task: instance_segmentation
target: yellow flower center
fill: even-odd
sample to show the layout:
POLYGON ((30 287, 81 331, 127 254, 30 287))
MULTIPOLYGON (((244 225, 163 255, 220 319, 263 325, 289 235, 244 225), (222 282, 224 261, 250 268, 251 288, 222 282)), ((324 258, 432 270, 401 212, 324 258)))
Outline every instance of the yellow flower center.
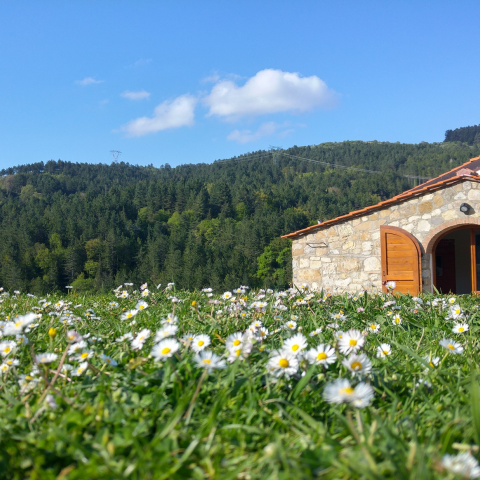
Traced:
POLYGON ((358 371, 359 370, 362 368, 362 364, 361 363, 357 361, 358 362, 353 362, 351 365, 352 370, 358 371))
POLYGON ((352 338, 349 342, 349 345, 352 346, 356 346, 357 344, 357 340, 353 339, 352 338))
POLYGON ((279 362, 279 366, 282 368, 287 368, 289 365, 289 363, 287 359, 282 358, 279 362))
POLYGON ((207 364, 211 364, 211 360, 209 359, 205 359, 204 358, 203 363, 207 364))
POLYGON ((323 360, 327 359, 327 357, 326 353, 322 352, 317 355, 317 360, 323 360))
POLYGON ((292 346, 292 350, 295 351, 297 351, 299 349, 299 345, 296 344, 292 346))
POLYGON ((347 387, 339 390, 339 393, 344 394, 350 395, 353 394, 354 390, 352 387, 347 387))
POLYGON ((164 355, 168 355, 166 354, 170 353, 171 349, 167 347, 163 348, 161 352, 163 356, 164 355))
POLYGON ((236 339, 235 341, 234 339, 233 345, 236 346, 237 346, 241 343, 240 340, 236 339))
POLYGON ((204 341, 200 340, 198 343, 198 346, 203 346, 204 345, 204 341))

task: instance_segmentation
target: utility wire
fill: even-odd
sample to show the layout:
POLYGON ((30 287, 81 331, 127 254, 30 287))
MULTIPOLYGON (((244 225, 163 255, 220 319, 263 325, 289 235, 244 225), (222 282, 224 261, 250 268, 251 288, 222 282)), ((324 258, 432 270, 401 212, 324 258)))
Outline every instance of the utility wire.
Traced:
MULTIPOLYGON (((364 169, 356 167, 342 165, 338 164, 334 164, 317 160, 297 156, 278 151, 261 154, 255 154, 246 158, 240 158, 220 160, 215 163, 220 163, 232 161, 242 161, 253 160, 257 158, 266 157, 264 156, 283 155, 292 158, 319 164, 333 168, 337 168, 356 171, 364 173, 378 174, 382 174, 385 172, 380 171, 364 169)), ((433 177, 425 177, 414 175, 400 175, 406 178, 427 181, 433 177)))

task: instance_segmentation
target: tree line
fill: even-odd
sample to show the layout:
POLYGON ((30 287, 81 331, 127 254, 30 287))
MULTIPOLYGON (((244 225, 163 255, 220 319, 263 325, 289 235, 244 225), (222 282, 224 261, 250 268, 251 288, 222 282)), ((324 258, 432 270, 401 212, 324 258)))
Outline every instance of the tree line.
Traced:
POLYGON ((17 289, 42 294, 72 286, 80 291, 97 291, 111 289, 124 282, 176 283, 180 288, 197 289, 209 286, 217 290, 230 289, 243 284, 252 286, 285 287, 291 282, 291 244, 282 235, 381 201, 414 186, 417 181, 403 175, 435 176, 480 154, 480 146, 454 143, 420 144, 416 145, 382 142, 342 142, 291 148, 282 152, 258 151, 211 164, 186 164, 173 168, 166 163, 159 168, 118 163, 110 165, 53 161, 35 163, 0 170, 0 285, 11 290, 17 289), (383 172, 379 174, 335 167, 340 165, 383 172), (290 156, 301 157, 323 163, 315 163, 290 156))
POLYGON ((469 145, 480 144, 480 125, 473 125, 475 126, 470 126, 458 128, 453 130, 447 130, 445 133, 445 142, 463 142, 469 145))

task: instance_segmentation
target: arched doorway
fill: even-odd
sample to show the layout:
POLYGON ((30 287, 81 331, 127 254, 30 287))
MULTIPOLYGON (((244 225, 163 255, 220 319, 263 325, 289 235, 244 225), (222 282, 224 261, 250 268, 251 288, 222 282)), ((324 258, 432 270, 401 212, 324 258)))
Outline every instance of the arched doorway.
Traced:
POLYGON ((480 287, 480 226, 466 225, 450 229, 438 238, 432 248, 433 272, 433 285, 442 293, 467 294, 478 291, 480 287))

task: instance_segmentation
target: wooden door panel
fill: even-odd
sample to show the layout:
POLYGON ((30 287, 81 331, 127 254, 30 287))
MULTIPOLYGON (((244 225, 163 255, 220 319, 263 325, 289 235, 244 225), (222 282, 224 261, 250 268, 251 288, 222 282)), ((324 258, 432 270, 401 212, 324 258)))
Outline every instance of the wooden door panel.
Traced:
POLYGON ((396 286, 395 291, 405 294, 417 295, 421 290, 421 252, 420 247, 416 239, 409 233, 399 228, 395 227, 381 226, 381 249, 382 271, 382 282, 386 291, 385 283, 389 281, 396 281, 396 286))

